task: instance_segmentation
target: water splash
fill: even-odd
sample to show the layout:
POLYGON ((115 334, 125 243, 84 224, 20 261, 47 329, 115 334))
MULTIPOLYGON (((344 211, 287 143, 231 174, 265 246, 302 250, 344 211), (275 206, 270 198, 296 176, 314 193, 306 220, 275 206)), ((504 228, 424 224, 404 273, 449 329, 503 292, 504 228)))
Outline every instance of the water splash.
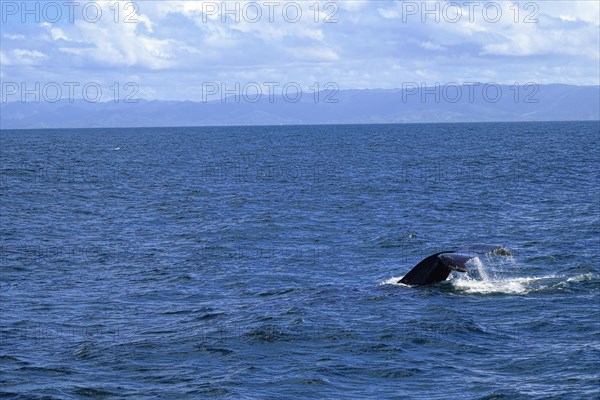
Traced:
POLYGON ((524 278, 506 279, 500 280, 494 279, 480 280, 467 276, 453 279, 450 282, 454 289, 462 292, 469 293, 489 294, 494 293, 519 294, 527 294, 531 289, 526 285, 530 280, 530 278, 524 278))
POLYGON ((467 274, 455 274, 451 275, 450 283, 454 289, 467 293, 490 294, 526 294, 535 289, 534 282, 543 279, 547 279, 547 277, 540 277, 536 278, 530 277, 522 278, 505 276, 504 269, 508 263, 513 271, 516 269, 516 263, 512 257, 509 259, 486 255, 482 258, 478 257, 473 258, 469 263, 471 267, 467 274))
POLYGON ((396 285, 407 286, 409 285, 400 284, 399 282, 401 278, 402 280, 402 276, 398 276, 400 277, 392 277, 379 283, 380 286, 385 285, 396 285))
MULTIPOLYGON (((446 288, 450 287, 454 291, 470 294, 504 294, 523 295, 533 292, 548 290, 562 290, 573 285, 590 280, 599 279, 600 277, 592 273, 582 274, 574 276, 558 275, 549 275, 529 277, 515 277, 510 275, 519 272, 518 265, 512 257, 491 257, 486 255, 481 258, 477 257, 469 262, 470 267, 467 273, 460 273, 454 272, 450 275, 448 280, 442 283, 446 288)), ((389 278, 379 283, 381 285, 410 286, 399 283, 402 276, 389 278)))
POLYGON ((485 267, 483 263, 478 256, 469 262, 471 264, 476 268, 479 275, 482 281, 490 281, 489 275, 488 274, 485 269, 485 267))

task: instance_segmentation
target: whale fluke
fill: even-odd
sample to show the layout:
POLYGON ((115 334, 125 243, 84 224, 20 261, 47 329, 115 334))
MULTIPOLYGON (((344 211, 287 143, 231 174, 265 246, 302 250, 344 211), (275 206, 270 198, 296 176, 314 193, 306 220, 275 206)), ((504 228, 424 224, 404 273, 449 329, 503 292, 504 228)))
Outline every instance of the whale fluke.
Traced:
POLYGON ((425 285, 439 282, 447 279, 451 271, 467 272, 466 264, 471 260, 480 254, 491 253, 504 256, 511 255, 510 251, 502 246, 479 244, 473 244, 460 247, 453 251, 445 251, 431 255, 420 262, 399 281, 399 283, 410 285, 425 285))
POLYGON ((459 248, 454 252, 459 253, 468 253, 466 254, 473 253, 478 254, 493 253, 498 255, 509 256, 511 255, 510 251, 506 247, 494 245, 478 244, 469 244, 471 245, 466 245, 459 248))

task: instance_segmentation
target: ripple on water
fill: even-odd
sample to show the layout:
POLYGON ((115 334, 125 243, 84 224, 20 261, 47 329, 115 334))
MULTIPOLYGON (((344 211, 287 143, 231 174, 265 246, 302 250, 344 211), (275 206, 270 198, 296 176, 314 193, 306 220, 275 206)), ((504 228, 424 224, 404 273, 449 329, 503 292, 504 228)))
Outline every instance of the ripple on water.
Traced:
POLYGON ((597 262, 598 210, 598 122, 564 123, 426 124, 145 129, 1 131, 0 224, 0 392, 19 398, 192 398, 260 399, 265 398, 421 398, 430 400, 464 398, 598 398, 598 379, 600 267, 597 262), (513 248, 516 262, 504 264, 482 257, 484 268, 423 289, 399 285, 400 276, 426 254, 480 240, 513 248))

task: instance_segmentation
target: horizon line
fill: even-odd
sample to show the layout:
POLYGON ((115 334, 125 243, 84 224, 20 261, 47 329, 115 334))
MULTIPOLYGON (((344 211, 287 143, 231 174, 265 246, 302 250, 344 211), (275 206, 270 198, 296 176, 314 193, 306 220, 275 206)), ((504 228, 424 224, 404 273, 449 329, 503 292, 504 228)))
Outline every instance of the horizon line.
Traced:
POLYGON ((202 125, 158 126, 136 126, 130 127, 126 126, 120 127, 65 127, 43 128, 2 128, 0 125, 0 132, 5 131, 47 130, 106 130, 129 129, 165 129, 188 128, 243 128, 276 127, 301 127, 305 126, 316 127, 321 126, 325 127, 336 126, 371 126, 375 125, 379 126, 402 125, 445 125, 468 124, 506 124, 561 123, 589 123, 596 122, 600 123, 600 119, 591 119, 587 120, 527 120, 505 121, 467 121, 445 122, 396 122, 390 123, 386 122, 378 123, 349 123, 291 124, 267 124, 245 125, 202 125))

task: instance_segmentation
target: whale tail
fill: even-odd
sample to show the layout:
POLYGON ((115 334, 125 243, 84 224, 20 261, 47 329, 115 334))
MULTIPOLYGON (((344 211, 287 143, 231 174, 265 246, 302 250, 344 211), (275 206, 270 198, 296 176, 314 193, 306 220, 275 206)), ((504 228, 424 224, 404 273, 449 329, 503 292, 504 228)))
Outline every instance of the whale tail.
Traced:
POLYGON ((452 271, 467 272, 466 264, 471 260, 480 254, 491 253, 499 255, 507 256, 511 255, 510 251, 504 247, 500 246, 479 244, 473 244, 460 247, 453 251, 445 251, 431 255, 420 262, 399 281, 399 283, 410 285, 425 285, 439 282, 447 279, 447 278, 452 271))

